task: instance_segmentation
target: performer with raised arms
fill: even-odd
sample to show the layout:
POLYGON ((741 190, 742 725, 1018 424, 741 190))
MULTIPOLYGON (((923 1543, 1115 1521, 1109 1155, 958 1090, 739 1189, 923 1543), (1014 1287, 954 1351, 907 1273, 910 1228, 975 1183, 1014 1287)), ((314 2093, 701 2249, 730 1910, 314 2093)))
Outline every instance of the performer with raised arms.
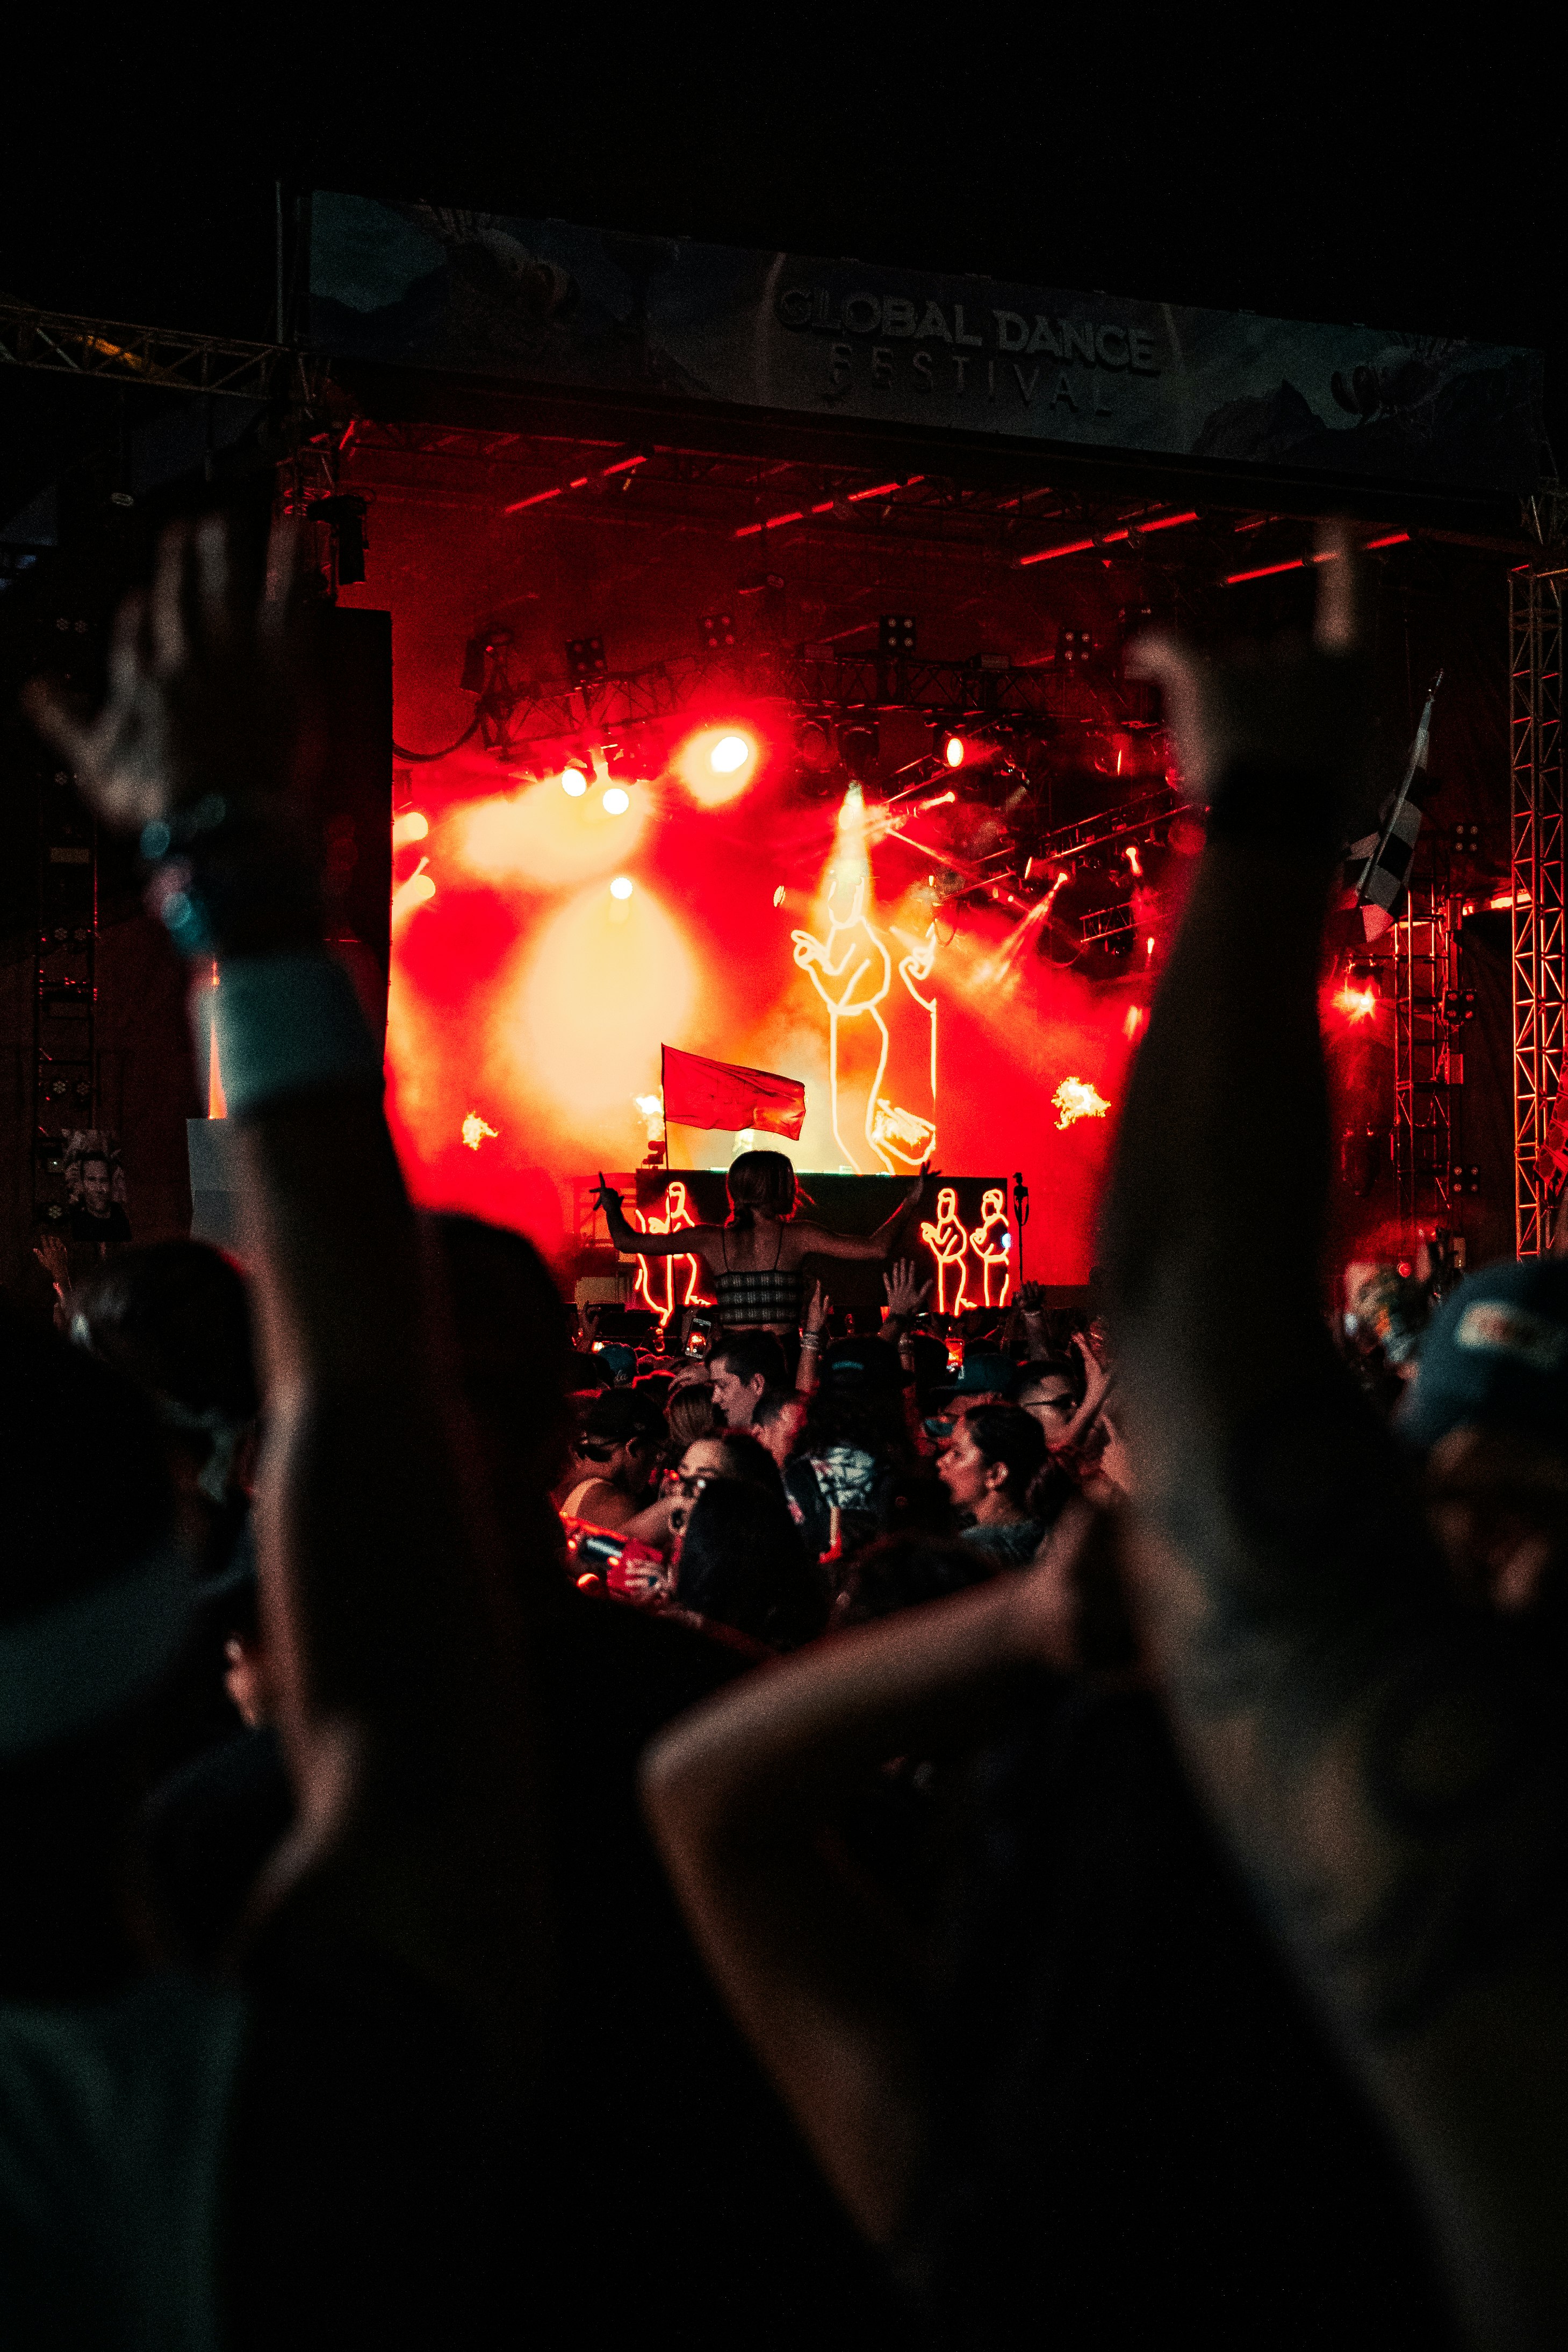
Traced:
POLYGON ((928 1172, 924 1169, 911 1182, 901 1204, 868 1236, 846 1234, 796 1217, 797 1188, 795 1169, 787 1155, 771 1150, 740 1153, 726 1173, 730 1214, 724 1224, 686 1226, 670 1234, 636 1231, 622 1213, 622 1196, 600 1178, 597 1199, 604 1209, 611 1238, 621 1252, 649 1257, 692 1254, 700 1257, 716 1289, 720 1319, 726 1329, 765 1328, 793 1339, 802 1321, 803 1263, 808 1256, 879 1262, 891 1258, 900 1230, 920 1202, 928 1172))

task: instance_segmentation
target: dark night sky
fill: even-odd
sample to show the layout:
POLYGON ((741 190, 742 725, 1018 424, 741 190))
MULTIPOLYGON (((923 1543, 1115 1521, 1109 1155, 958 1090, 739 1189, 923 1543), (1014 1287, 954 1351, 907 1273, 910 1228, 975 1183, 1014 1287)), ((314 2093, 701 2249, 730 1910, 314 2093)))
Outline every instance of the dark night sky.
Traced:
MULTIPOLYGON (((1562 137, 1540 95, 1544 57, 1500 15, 1454 53, 1373 16, 1270 8, 1226 35, 1215 12, 1184 12, 1173 29, 1147 37, 1137 16, 1074 11, 1107 29, 1064 31, 1062 12, 954 11, 942 21, 905 9, 767 11, 765 42, 747 11, 658 12, 657 36, 623 37, 615 10, 504 18, 456 10, 411 18, 321 10, 293 22, 253 14, 247 44, 219 32, 103 39, 78 18, 13 59, 0 163, 0 288, 22 299, 103 317, 261 337, 270 332, 274 179, 476 205, 488 208, 1285 313, 1538 344, 1548 352, 1549 422, 1562 446, 1568 355, 1561 292, 1562 137)), ((9 513, 101 415, 101 394, 11 374, 0 381, 0 504, 9 513)))

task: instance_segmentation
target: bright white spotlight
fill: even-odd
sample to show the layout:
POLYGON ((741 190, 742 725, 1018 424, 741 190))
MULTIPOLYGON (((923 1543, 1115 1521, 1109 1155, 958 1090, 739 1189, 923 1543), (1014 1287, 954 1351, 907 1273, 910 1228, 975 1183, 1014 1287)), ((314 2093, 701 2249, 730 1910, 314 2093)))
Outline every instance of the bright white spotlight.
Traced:
POLYGON ((751 747, 744 738, 733 734, 721 737, 710 751, 710 765, 716 773, 728 775, 737 772, 751 758, 751 747))
POLYGON ((563 787, 569 797, 581 797, 587 792, 587 778, 582 770, 569 766, 563 772, 561 779, 563 787))
POLYGON ((616 815, 626 813, 630 805, 629 794, 621 786, 611 786, 603 794, 603 805, 606 813, 616 815))
POLYGON ((965 755, 965 747, 963 738, 951 733, 946 740, 944 750, 944 757, 947 764, 952 769, 963 764, 965 755))
POLYGON ((611 896, 619 900, 628 899, 632 894, 634 886, 630 878, 625 876, 616 876, 609 885, 611 896))

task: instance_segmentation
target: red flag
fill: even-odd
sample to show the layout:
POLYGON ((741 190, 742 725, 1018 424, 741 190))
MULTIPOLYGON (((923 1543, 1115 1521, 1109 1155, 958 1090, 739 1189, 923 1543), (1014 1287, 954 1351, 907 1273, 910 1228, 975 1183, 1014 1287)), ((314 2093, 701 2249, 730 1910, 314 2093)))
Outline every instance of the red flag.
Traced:
POLYGON ((676 1049, 662 1047, 664 1120, 706 1129, 763 1129, 798 1139, 805 1113, 805 1084, 775 1074, 711 1060, 676 1049))

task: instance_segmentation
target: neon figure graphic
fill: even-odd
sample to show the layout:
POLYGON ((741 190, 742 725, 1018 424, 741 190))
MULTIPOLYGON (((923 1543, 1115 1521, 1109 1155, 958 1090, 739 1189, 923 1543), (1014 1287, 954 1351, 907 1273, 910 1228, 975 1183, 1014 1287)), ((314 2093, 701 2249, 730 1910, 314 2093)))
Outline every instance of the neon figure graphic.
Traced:
MULTIPOLYGON (((934 1117, 930 1119, 893 1103, 886 1095, 878 1093, 871 1106, 869 1140, 885 1156, 889 1153, 910 1169, 922 1165, 934 1152, 936 1138, 934 1117)), ((923 940, 910 940, 908 934, 894 930, 894 937, 906 942, 909 950, 898 964, 899 974, 910 999, 925 1016, 929 1028, 929 1081, 931 1108, 934 1115, 937 1098, 937 1002, 934 995, 924 997, 915 983, 928 980, 934 962, 937 942, 934 923, 931 924, 923 940)))
MULTIPOLYGON (((875 1139, 872 1125, 890 1049, 889 1033, 880 1010, 891 985, 891 961, 888 949, 865 917, 868 880, 862 876, 856 880, 848 918, 841 919, 830 903, 826 941, 801 929, 792 932, 795 963, 806 971, 828 1011, 831 1125, 837 1146, 855 1172, 866 1172, 845 1141, 839 1127, 839 1024, 868 1014, 879 1035, 879 1051, 876 1073, 869 1090, 865 1124, 865 1139, 887 1173, 893 1173, 890 1162, 875 1139)), ((828 892, 830 902, 837 887, 837 880, 828 892)))
MULTIPOLYGON (((702 1264, 696 1255, 637 1260, 635 1290, 665 1328, 678 1307, 714 1304, 712 1297, 702 1290, 702 1264), (677 1299, 677 1269, 686 1269, 684 1295, 677 1299), (656 1273, 664 1297, 655 1297, 651 1285, 656 1273)), ((690 1211, 685 1183, 678 1179, 669 1184, 664 1198, 665 1216, 644 1218, 638 1210, 631 1213, 642 1232, 670 1233, 699 1223, 690 1211)))
POLYGON ((969 1304, 966 1294, 966 1255, 970 1236, 957 1213, 957 1196, 954 1188, 943 1186, 937 1195, 937 1223, 921 1223, 921 1233, 936 1263, 937 1310, 940 1314, 961 1315, 969 1304), (947 1294, 949 1273, 957 1272, 957 1291, 951 1299, 947 1294))
POLYGON ((1009 1293, 1012 1237, 1008 1224, 1005 1191, 1001 1188, 987 1188, 982 1198, 982 1223, 968 1237, 982 1270, 983 1303, 986 1307, 1005 1306, 1009 1293), (994 1276, 1001 1276, 993 1296, 994 1276))
MULTIPOLYGON (((795 962, 807 973, 828 1012, 830 1111, 833 1134, 844 1159, 855 1172, 867 1172, 844 1138, 840 1123, 840 1024, 868 1015, 878 1035, 877 1067, 868 1086, 863 1130, 867 1145, 884 1173, 896 1174, 895 1160, 912 1170, 931 1156, 936 1139, 935 1122, 894 1103, 883 1091, 892 1044, 883 1009, 891 988, 892 961, 889 946, 866 916, 868 881, 863 872, 855 878, 848 916, 841 919, 832 903, 844 877, 837 877, 829 887, 826 940, 802 929, 792 931, 795 962)), ((897 968, 906 990, 929 1024, 931 1098, 934 1110, 937 1055, 936 1000, 924 996, 915 983, 929 978, 937 945, 934 924, 923 941, 913 942, 897 968)))

